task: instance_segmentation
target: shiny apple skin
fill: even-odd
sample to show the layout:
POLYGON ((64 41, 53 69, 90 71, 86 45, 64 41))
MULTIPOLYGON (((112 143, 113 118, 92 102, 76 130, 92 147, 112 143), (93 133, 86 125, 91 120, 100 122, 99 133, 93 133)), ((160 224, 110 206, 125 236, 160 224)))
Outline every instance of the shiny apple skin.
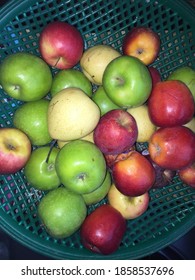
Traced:
POLYGON ((44 60, 51 66, 58 69, 67 69, 71 68, 77 64, 81 58, 83 53, 84 44, 83 39, 78 29, 74 26, 66 22, 57 21, 51 22, 45 26, 41 32, 39 42, 39 46, 40 52, 44 60))
POLYGON ((13 128, 8 127, 4 128, 0 128, 0 174, 10 174, 15 173, 22 169, 26 164, 30 157, 31 153, 32 146, 30 141, 26 134, 24 133, 20 130, 16 128, 13 128))
POLYGON ((138 58, 146 65, 148 65, 155 61, 159 53, 160 49, 160 39, 159 35, 150 28, 146 27, 138 27, 140 26, 132 28, 126 35, 125 35, 122 46, 123 54, 126 55, 133 56, 138 58))
POLYGON ((189 122, 192 118, 194 114, 195 110, 195 105, 193 97, 190 91, 187 86, 183 83, 179 81, 175 81, 166 81, 158 82, 154 87, 148 100, 148 109, 151 120, 156 126, 161 127, 171 127, 179 125, 183 125, 189 122))
POLYGON ((195 160, 192 164, 178 171, 178 174, 181 180, 186 184, 193 188, 195 188, 195 160))
POLYGON ((155 171, 151 163, 142 155, 138 152, 136 151, 132 151, 128 157, 124 160, 119 161, 114 164, 112 171, 113 180, 115 185, 119 191, 123 194, 127 196, 133 196, 131 197, 139 196, 143 194, 151 189, 155 181, 155 171))
POLYGON ((123 237, 126 231, 126 221, 120 213, 120 212, 108 204, 104 204, 97 208, 87 216, 81 227, 80 236, 81 234, 81 241, 84 247, 95 253, 106 255, 111 254, 116 251, 119 247, 123 237))
POLYGON ((188 128, 184 126, 176 126, 174 127, 160 128, 156 130, 150 139, 148 147, 149 153, 152 160, 161 167, 172 170, 176 170, 181 169, 185 167, 193 162, 195 158, 195 134, 188 128))
POLYGON ((101 117, 99 122, 94 131, 94 142, 105 155, 112 154, 118 154, 123 152, 131 148, 134 144, 137 138, 138 130, 136 122, 134 118, 127 112, 121 109, 116 109, 108 112, 101 117))

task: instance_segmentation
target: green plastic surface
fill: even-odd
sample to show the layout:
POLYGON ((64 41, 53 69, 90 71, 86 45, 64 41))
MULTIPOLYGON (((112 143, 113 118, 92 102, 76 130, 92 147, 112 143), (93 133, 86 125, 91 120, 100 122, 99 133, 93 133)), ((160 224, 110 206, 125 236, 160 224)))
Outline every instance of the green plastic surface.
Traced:
MULTIPOLYGON (((0 12, 0 58, 1 62, 8 54, 21 51, 27 51, 39 55, 38 46, 38 41, 41 30, 48 23, 54 20, 66 21, 76 26, 82 34, 85 41, 85 48, 98 44, 108 44, 120 51, 123 38, 127 31, 134 26, 144 25, 150 27, 160 35, 161 41, 161 48, 159 56, 153 65, 158 68, 164 80, 176 68, 183 65, 188 65, 195 68, 194 50, 195 40, 195 24, 194 9, 184 1, 171 0, 167 1, 139 0, 120 1, 112 0, 103 1, 97 0, 80 1, 72 0, 67 1, 63 0, 31 0, 17 1, 13 0, 3 7, 0 12)), ((128 229, 118 250, 111 255, 107 256, 94 254, 83 248, 80 239, 79 232, 66 239, 58 240, 51 238, 42 227, 37 216, 37 206, 43 193, 32 188, 27 182, 22 171, 15 174, 0 177, 0 227, 22 244, 40 253, 55 259, 139 259, 159 250, 168 245, 183 235, 195 225, 195 190, 183 184, 176 175, 171 184, 161 189, 150 191, 151 201, 148 209, 141 217, 128 221, 128 229)), ((0 127, 12 126, 12 117, 14 112, 21 103, 9 97, 0 89, 0 127)), ((89 207, 89 212, 98 206, 89 207)), ((137 147, 143 149, 144 145, 137 147)))

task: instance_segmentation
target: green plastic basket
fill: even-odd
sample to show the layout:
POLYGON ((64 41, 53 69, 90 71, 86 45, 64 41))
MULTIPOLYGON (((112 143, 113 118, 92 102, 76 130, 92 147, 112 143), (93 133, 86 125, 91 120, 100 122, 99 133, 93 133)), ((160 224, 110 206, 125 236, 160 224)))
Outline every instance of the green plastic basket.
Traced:
MULTIPOLYGON (((57 20, 66 21, 76 26, 82 34, 85 41, 85 48, 98 44, 109 44, 121 52, 121 44, 125 33, 134 26, 146 25, 150 27, 160 35, 161 41, 161 51, 154 64, 159 70, 164 80, 175 68, 184 65, 195 67, 194 45, 195 41, 195 24, 194 9, 186 1, 172 0, 128 0, 124 1, 112 0, 84 0, 80 1, 74 0, 12 0, 0 10, 0 57, 1 61, 9 54, 21 51, 26 51, 39 55, 38 44, 39 35, 43 27, 51 21, 57 20)), ((195 225, 195 190, 183 184, 176 175, 170 186, 150 191, 151 201, 148 209, 141 217, 128 221, 128 228, 119 249, 111 255, 105 256, 91 253, 81 245, 79 231, 67 239, 54 239, 48 235, 41 225, 37 215, 37 206, 43 194, 28 185, 22 171, 15 174, 0 177, 0 227, 20 243, 40 253, 55 259, 140 259, 157 251, 168 245, 183 235, 195 225)), ((1 89, 0 94, 0 127, 12 126, 12 117, 15 110, 22 103, 8 97, 1 89)), ((89 208, 90 212, 97 205, 89 208)))

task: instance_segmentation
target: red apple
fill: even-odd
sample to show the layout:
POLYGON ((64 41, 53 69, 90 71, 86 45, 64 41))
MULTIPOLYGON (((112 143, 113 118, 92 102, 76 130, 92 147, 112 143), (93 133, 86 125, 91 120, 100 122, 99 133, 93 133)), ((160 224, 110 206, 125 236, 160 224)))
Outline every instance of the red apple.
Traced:
POLYGON ((179 176, 182 181, 186 184, 194 188, 195 188, 195 161, 190 165, 189 165, 184 168, 179 170, 178 173, 179 176))
POLYGON ((193 162, 195 158, 195 134, 188 128, 184 126, 176 126, 174 127, 160 128, 154 132, 150 139, 148 146, 149 153, 152 160, 157 164, 163 168, 174 170, 177 170, 185 167, 193 162))
POLYGON ((25 165, 30 157, 31 153, 31 143, 28 137, 23 132, 18 129, 14 128, 10 128, 6 127, 8 128, 0 128, 0 174, 9 174, 14 173, 22 169, 25 165))
POLYGON ((135 27, 128 32, 125 36, 122 45, 123 54, 126 55, 133 56, 138 58, 146 65, 148 65, 154 62, 158 55, 160 50, 160 39, 159 35, 150 28, 142 26, 143 27, 135 27))
POLYGON ((138 134, 138 130, 136 122, 132 115, 127 112, 121 109, 116 109, 108 112, 102 116, 94 131, 94 142, 104 154, 118 154, 123 152, 131 148, 134 144, 137 138, 138 134))
POLYGON ((148 109, 151 120, 156 126, 163 127, 170 127, 179 125, 183 125, 189 122, 192 118, 194 114, 195 110, 195 105, 194 100, 192 94, 188 88, 184 83, 174 80, 166 81, 158 82, 153 89, 149 98, 148 103, 148 109))
POLYGON ((152 80, 152 90, 156 84, 157 83, 161 81, 162 79, 161 80, 161 75, 157 68, 153 67, 154 66, 149 66, 148 69, 150 73, 152 80))
POLYGON ((148 191, 153 185, 155 181, 155 171, 151 163, 142 155, 138 152, 136 151, 132 151, 128 157, 124 160, 119 161, 115 163, 113 167, 112 172, 114 183, 118 190, 123 194, 127 196, 133 196, 131 197, 139 196, 143 194, 148 191))
POLYGON ((134 219, 142 215, 148 208, 150 197, 149 198, 149 193, 147 192, 139 196, 133 197, 124 195, 118 190, 114 184, 112 184, 110 188, 107 197, 108 195, 108 200, 109 204, 120 212, 124 218, 128 220, 130 219, 134 219))
POLYGON ((126 230, 126 222, 125 220, 118 210, 117 210, 110 205, 105 204, 100 206, 87 216, 82 225, 80 233, 81 237, 81 241, 84 246, 85 247, 93 252, 106 255, 110 254, 117 250, 121 242, 126 230))
POLYGON ((53 67, 60 69, 66 69, 71 68, 76 65, 79 61, 83 53, 84 46, 83 39, 78 29, 72 25, 66 22, 57 21, 51 22, 47 25, 45 27, 42 31, 40 35, 39 46, 40 52, 43 58, 47 63, 53 67))

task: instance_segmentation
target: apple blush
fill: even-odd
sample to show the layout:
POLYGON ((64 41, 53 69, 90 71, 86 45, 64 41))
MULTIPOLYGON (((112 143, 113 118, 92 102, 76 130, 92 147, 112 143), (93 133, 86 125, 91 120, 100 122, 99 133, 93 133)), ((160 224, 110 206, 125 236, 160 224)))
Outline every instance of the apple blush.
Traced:
POLYGON ((118 154, 130 149, 134 144, 137 138, 138 134, 138 130, 136 122, 133 116, 127 112, 121 109, 116 109, 108 112, 101 117, 94 131, 94 142, 105 155, 112 154, 118 154))
POLYGON ((31 151, 32 147, 31 143, 27 135, 20 130, 16 128, 11 128, 7 127, 5 128, 0 128, 0 174, 10 174, 15 173, 22 169, 25 166, 31 155, 31 151))
POLYGON ((178 172, 179 178, 180 176, 181 181, 193 188, 195 188, 195 161, 190 165, 189 165, 184 168, 179 170, 178 172))
POLYGON ((140 196, 145 193, 151 189, 155 181, 155 171, 151 163, 142 155, 137 151, 132 151, 126 159, 117 162, 113 165, 112 172, 113 180, 116 187, 121 193, 127 196, 135 197, 136 196, 140 196))
POLYGON ((195 112, 195 105, 193 97, 191 92, 187 86, 183 82, 174 80, 169 80, 171 81, 166 81, 158 82, 154 87, 148 100, 148 110, 151 121, 157 126, 162 127, 171 127, 179 125, 183 125, 187 123, 192 119, 195 112))
POLYGON ((154 62, 158 55, 160 50, 160 39, 159 35, 150 28, 141 26, 143 27, 135 27, 132 29, 125 35, 122 46, 123 53, 124 55, 133 56, 138 58, 146 65, 148 65, 154 62))
POLYGON ((188 128, 184 126, 176 126, 174 127, 170 127, 160 128, 154 132, 149 141, 148 146, 149 153, 152 160, 161 167, 172 170, 178 170, 183 168, 191 164, 195 159, 195 134, 188 128))
POLYGON ((84 45, 83 39, 80 32, 75 26, 71 25, 66 22, 57 21, 51 22, 45 26, 40 35, 39 46, 40 52, 44 60, 51 66, 58 69, 67 69, 71 68, 77 64, 81 58, 83 53, 84 45))
POLYGON ((82 225, 80 231, 81 241, 84 247, 93 252, 106 255, 111 254, 116 251, 119 247, 126 230, 126 221, 123 217, 120 212, 108 204, 104 204, 97 208, 87 216, 82 225))

